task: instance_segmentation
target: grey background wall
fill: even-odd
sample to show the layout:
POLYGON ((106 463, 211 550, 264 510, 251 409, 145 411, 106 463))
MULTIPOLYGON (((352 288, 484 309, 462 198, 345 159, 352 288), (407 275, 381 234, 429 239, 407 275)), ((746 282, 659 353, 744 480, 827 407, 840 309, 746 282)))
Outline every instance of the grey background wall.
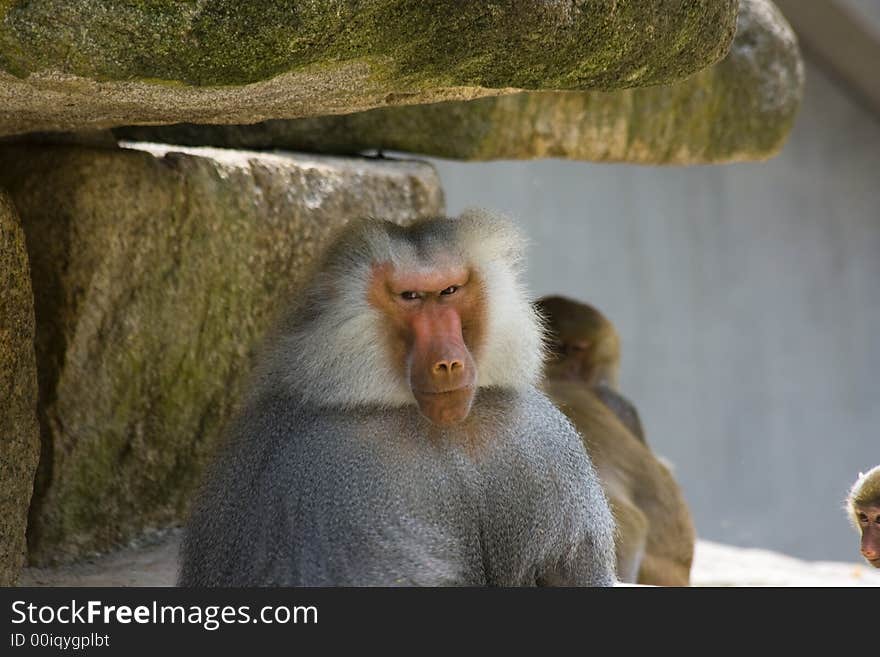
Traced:
POLYGON ((858 560, 856 539, 840 509, 848 486, 858 471, 880 463, 880 119, 857 104, 817 67, 808 65, 806 97, 789 143, 780 156, 768 162, 694 168, 660 168, 550 161, 469 164, 437 161, 451 214, 471 204, 503 210, 524 225, 533 241, 529 277, 534 293, 562 293, 594 302, 616 322, 624 339, 623 387, 639 406, 653 447, 673 462, 703 538, 782 550, 805 558, 858 560))

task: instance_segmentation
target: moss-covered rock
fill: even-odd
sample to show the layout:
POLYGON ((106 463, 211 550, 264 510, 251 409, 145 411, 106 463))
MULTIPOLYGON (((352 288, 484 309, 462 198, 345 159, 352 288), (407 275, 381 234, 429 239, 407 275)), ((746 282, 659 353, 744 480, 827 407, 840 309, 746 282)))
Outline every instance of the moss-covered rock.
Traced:
POLYGON ((359 111, 377 106, 468 98, 520 89, 616 89, 679 80, 719 60, 727 52, 734 29, 737 0, 325 0, 200 0, 130 0, 112 3, 89 0, 0 1, 0 134, 97 128, 140 123, 238 123, 359 111))
POLYGON ((201 125, 125 128, 116 131, 120 136, 178 143, 213 144, 253 148, 288 148, 318 152, 351 153, 371 149, 400 150, 464 160, 517 159, 553 157, 598 161, 689 164, 762 159, 777 153, 788 136, 802 95, 803 66, 793 32, 778 10, 767 0, 742 0, 735 40, 724 61, 675 84, 610 92, 530 92, 475 100, 378 109, 349 115, 293 120, 272 120, 254 125, 233 126, 201 125))
POLYGON ((417 162, 272 155, 210 149, 174 152, 33 145, 0 147, 0 185, 7 187, 19 211, 28 243, 36 302, 36 352, 40 378, 44 446, 28 534, 31 563, 63 561, 124 541, 145 528, 165 525, 181 519, 206 458, 242 387, 256 343, 333 231, 353 216, 376 215, 399 221, 443 212, 442 193, 433 167, 417 162))
POLYGON ((25 557, 25 531, 40 447, 37 413, 37 374, 34 349, 34 304, 24 237, 17 215, 9 197, 0 190, 0 512, 0 586, 9 586, 15 583, 25 557))

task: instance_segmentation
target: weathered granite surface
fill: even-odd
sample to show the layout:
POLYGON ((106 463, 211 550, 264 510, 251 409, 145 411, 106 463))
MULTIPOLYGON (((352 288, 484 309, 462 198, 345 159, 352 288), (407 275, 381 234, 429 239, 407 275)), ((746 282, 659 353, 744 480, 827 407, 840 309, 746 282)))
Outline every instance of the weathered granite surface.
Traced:
POLYGON ((148 528, 164 526, 182 519, 202 468, 241 391, 256 344, 334 231, 354 216, 373 215, 401 222, 443 212, 443 196, 433 167, 420 162, 261 154, 252 152, 154 147, 148 150, 29 145, 0 147, 0 186, 8 189, 20 214, 30 258, 36 306, 36 354, 40 380, 43 451, 28 531, 30 562, 37 565, 79 557, 125 541, 148 528))
POLYGON ((580 160, 658 164, 694 164, 767 159, 778 152, 788 137, 803 94, 804 70, 796 39, 786 20, 769 0, 741 0, 737 34, 728 55, 719 63, 673 84, 616 91, 529 92, 471 100, 384 108, 352 114, 291 120, 272 120, 254 125, 191 125, 122 128, 116 131, 122 137, 190 144, 209 144, 250 148, 278 148, 333 153, 353 153, 373 149, 405 151, 461 160, 525 159, 555 157, 580 160))
POLYGON ((671 82, 689 76, 724 57, 734 33, 737 0, 621 0, 597 2, 578 0, 439 0, 327 0, 319 3, 302 0, 232 0, 100 2, 96 0, 0 0, 0 135, 39 131, 74 131, 144 123, 249 123, 271 119, 355 112, 381 106, 473 98, 524 89, 615 89, 671 82))
POLYGON ((34 477, 40 451, 39 428, 37 421, 37 374, 34 349, 34 304, 24 235, 10 197, 0 190, 0 512, 0 587, 14 584, 26 556, 25 535, 34 477))

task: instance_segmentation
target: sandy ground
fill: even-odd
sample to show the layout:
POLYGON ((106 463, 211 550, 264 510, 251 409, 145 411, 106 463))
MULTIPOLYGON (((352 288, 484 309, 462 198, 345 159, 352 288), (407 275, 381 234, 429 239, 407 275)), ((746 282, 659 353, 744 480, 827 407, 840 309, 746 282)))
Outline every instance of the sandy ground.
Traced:
MULTIPOLYGON (((702 586, 805 586, 809 587, 832 586, 880 586, 880 570, 860 562, 803 561, 781 553, 760 549, 747 549, 706 541, 698 541, 692 573, 693 585, 702 586)), ((853 537, 853 553, 858 558, 858 536, 853 537)))
POLYGON ((56 568, 25 568, 19 579, 18 586, 81 586, 85 587, 100 586, 173 586, 176 578, 177 560, 181 534, 180 530, 170 530, 142 540, 137 545, 81 562, 56 568))
MULTIPOLYGON (((694 586, 880 586, 880 570, 859 563, 825 562, 809 562, 771 551, 740 548, 701 540, 697 545, 692 576, 694 586)), ((27 586, 173 586, 175 579, 180 536, 179 530, 172 530, 145 540, 139 545, 79 563, 58 568, 27 568, 22 575, 18 584, 27 586)), ((858 547, 854 541, 854 552, 858 547)))

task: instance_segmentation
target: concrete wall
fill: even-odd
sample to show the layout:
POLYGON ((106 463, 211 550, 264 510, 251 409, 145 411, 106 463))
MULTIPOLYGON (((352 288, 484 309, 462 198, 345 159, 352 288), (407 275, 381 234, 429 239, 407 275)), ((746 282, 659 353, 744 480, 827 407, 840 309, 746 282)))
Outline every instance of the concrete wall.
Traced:
POLYGON ((880 3, 876 0, 838 0, 844 8, 856 17, 862 20, 865 27, 870 30, 876 35, 880 36, 880 3))
POLYGON ((504 210, 526 225, 533 240, 529 277, 535 294, 558 292, 593 301, 618 324, 624 340, 623 388, 640 407, 649 437, 656 450, 674 462, 703 537, 741 545, 770 547, 808 558, 858 559, 857 540, 841 512, 841 502, 856 473, 880 461, 880 121, 845 96, 823 73, 809 66, 806 98, 791 139, 782 154, 770 162, 694 168, 658 168, 551 161, 467 164, 437 161, 451 213, 473 204, 504 210))

